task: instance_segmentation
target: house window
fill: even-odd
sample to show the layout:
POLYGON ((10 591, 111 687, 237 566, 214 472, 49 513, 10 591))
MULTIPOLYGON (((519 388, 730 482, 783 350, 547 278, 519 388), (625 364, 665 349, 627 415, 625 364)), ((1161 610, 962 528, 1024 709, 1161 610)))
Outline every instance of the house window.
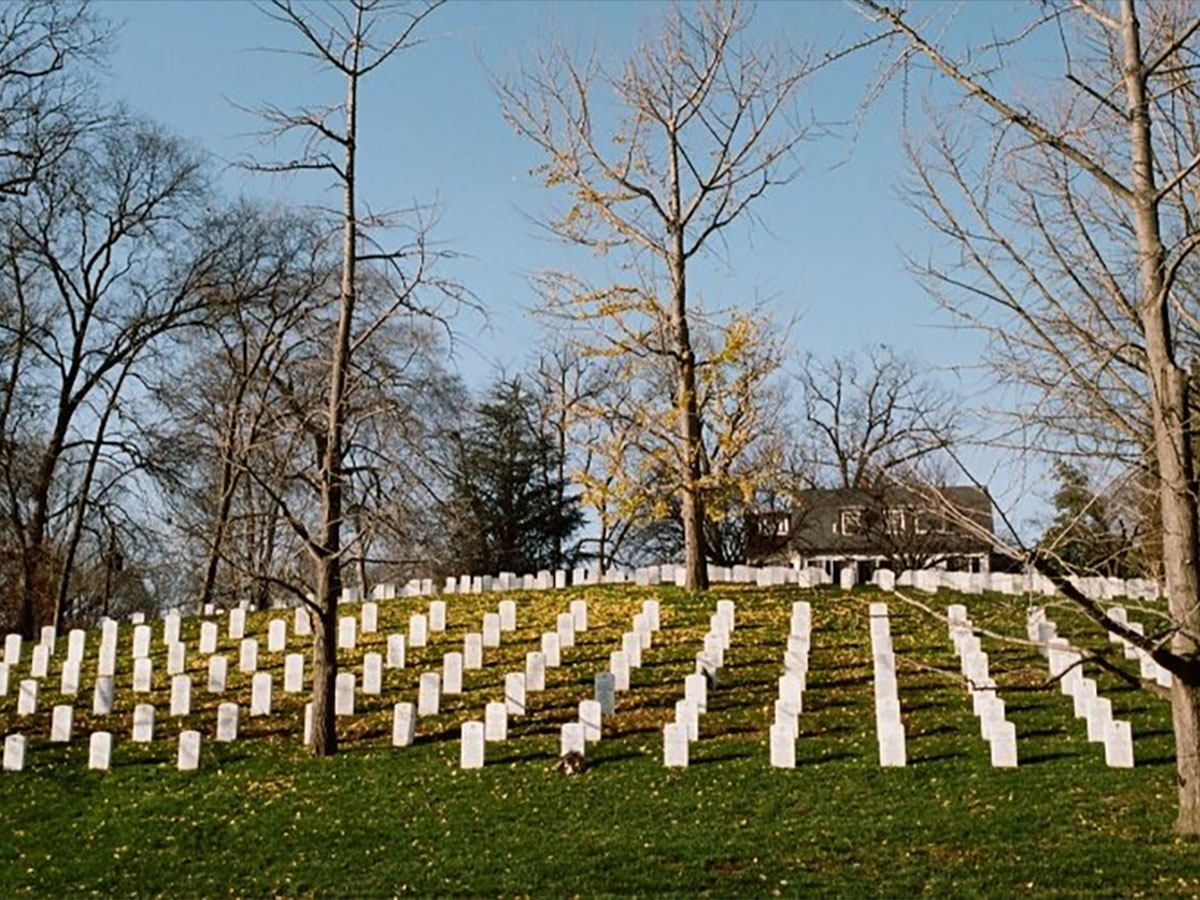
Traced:
POLYGON ((905 509, 891 509, 887 511, 888 534, 893 535, 903 534, 905 531, 906 520, 907 518, 905 509))
POLYGON ((936 513, 928 511, 918 512, 916 516, 915 530, 917 534, 946 533, 950 531, 950 523, 945 519, 936 513))
POLYGON ((842 535, 848 536, 861 535, 863 531, 862 509, 857 507, 848 507, 840 510, 839 521, 839 530, 842 535))
POLYGON ((787 536, 790 532, 790 517, 786 516, 781 516, 776 519, 774 533, 776 536, 783 537, 787 536))
POLYGON ((761 519, 759 525, 759 533, 764 536, 786 537, 790 532, 790 516, 786 514, 780 515, 766 516, 761 519))

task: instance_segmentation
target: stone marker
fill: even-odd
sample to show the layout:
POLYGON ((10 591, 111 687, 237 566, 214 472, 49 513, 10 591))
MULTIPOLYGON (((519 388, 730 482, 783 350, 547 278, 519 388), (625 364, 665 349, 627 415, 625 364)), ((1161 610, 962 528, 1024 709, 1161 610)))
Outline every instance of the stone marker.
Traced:
POLYGON ((394 705, 392 742, 394 746, 410 746, 415 740, 415 708, 411 702, 401 702, 394 705))
POLYGON ((560 648, 569 648, 574 646, 574 619, 571 613, 564 613, 558 614, 556 618, 556 633, 558 637, 560 648))
POLYGON ((180 733, 179 738, 177 762, 177 770, 182 771, 193 771, 199 768, 201 736, 200 731, 186 730, 180 733))
POLYGON ((335 686, 335 716, 347 716, 354 715, 356 678, 354 674, 349 672, 343 672, 336 675, 335 686))
POLYGON ((468 721, 463 723, 461 733, 461 744, 460 765, 462 769, 475 769, 484 767, 484 756, 485 734, 484 723, 479 721, 468 721))
POLYGON ((114 699, 115 687, 113 676, 97 676, 94 686, 92 712, 94 716, 111 715, 114 699))
POLYGON ((268 629, 268 641, 267 646, 268 652, 275 653, 283 652, 286 648, 287 638, 287 629, 286 622, 280 619, 272 619, 269 624, 268 629))
POLYGON ((525 675, 526 681, 526 688, 528 692, 536 692, 545 690, 546 655, 539 651, 529 651, 526 655, 525 675))
POLYGON ((234 741, 237 737, 238 731, 239 709, 238 704, 231 702, 220 703, 217 712, 217 723, 216 740, 222 742, 234 741))
POLYGON ((577 753, 581 755, 586 755, 586 738, 584 725, 579 722, 568 722, 561 725, 560 750, 560 756, 564 756, 570 753, 577 753))
POLYGON ((271 714, 272 700, 272 676, 266 672, 257 672, 252 679, 252 690, 250 710, 250 717, 264 716, 271 714))
POLYGON ((60 680, 60 693, 73 696, 78 693, 81 677, 82 658, 69 658, 64 662, 60 680))
POLYGON ((487 702, 485 709, 485 741, 505 741, 507 737, 507 707, 505 702, 497 701, 487 702))
POLYGON ((31 659, 30 672, 31 677, 39 679, 45 678, 48 672, 50 655, 50 648, 44 644, 39 644, 34 646, 31 659))
POLYGON ((89 750, 88 769, 93 770, 108 770, 111 764, 112 736, 111 731, 92 732, 89 741, 89 750))
POLYGON ((4 661, 6 665, 12 666, 16 666, 20 661, 22 642, 22 635, 15 633, 7 633, 5 640, 5 654, 4 661))
POLYGON ((134 708, 132 726, 132 741, 139 743, 147 743, 152 741, 154 725, 154 707, 150 704, 137 704, 134 708))
POLYGON ((1014 723, 1007 721, 1001 721, 992 725, 990 729, 990 753, 992 766, 1000 768, 1014 768, 1018 766, 1016 735, 1014 723))
POLYGON ((163 619, 163 644, 167 646, 179 642, 181 618, 178 612, 172 611, 167 614, 163 619))
POLYGON ((614 687, 616 691, 630 690, 630 666, 628 654, 623 651, 615 651, 610 654, 610 671, 614 677, 614 687))
POLYGON ((21 771, 24 767, 26 744, 26 737, 21 734, 9 734, 4 740, 3 767, 4 771, 21 771))
POLYGON ((363 655, 363 693, 367 695, 379 695, 382 691, 382 678, 383 662, 381 654, 374 652, 363 655))
POLYGON ((664 726, 664 752, 663 761, 665 766, 688 768, 689 742, 686 723, 669 723, 664 726))
POLYGON ((390 634, 387 639, 387 649, 386 664, 388 668, 405 668, 405 639, 403 634, 390 634))
POLYGON ((312 744, 313 724, 313 703, 307 702, 304 708, 304 714, 302 734, 302 742, 304 746, 308 746, 312 744))
POLYGON ((338 649, 354 649, 356 644, 357 620, 352 616, 339 617, 338 632, 338 649))
POLYGON ((499 613, 485 613, 483 617, 483 626, 482 630, 483 640, 483 646, 486 648, 495 648, 500 646, 501 636, 501 619, 499 613))
POLYGON ((1089 742, 1104 742, 1110 726, 1113 720, 1111 702, 1108 698, 1093 697, 1088 706, 1086 719, 1087 729, 1087 738, 1089 742))
POLYGON ((699 740, 699 712, 694 699, 686 698, 676 702, 675 709, 675 719, 677 723, 685 724, 689 740, 699 740))
POLYGON ((500 628, 503 631, 515 631, 517 626, 517 612, 515 600, 507 599, 500 601, 498 608, 498 613, 500 628))
POLYGON ((588 609, 587 602, 582 599, 575 599, 569 605, 570 613, 573 619, 573 627, 576 632, 583 632, 588 630, 588 609))
POLYGON ((132 657, 135 659, 149 657, 152 633, 150 626, 146 625, 137 625, 133 630, 132 657))
POLYGON ((509 715, 522 716, 526 711, 526 690, 524 673, 518 672, 510 672, 505 675, 505 700, 509 715))
POLYGON ((441 677, 438 672, 425 672, 420 675, 419 682, 417 712, 419 716, 438 715, 440 707, 440 699, 441 677))
POLYGON ((284 666, 284 678, 283 689, 285 693, 298 693, 303 690, 304 672, 304 655, 299 653, 293 653, 285 655, 284 666))
POLYGON ((477 670, 482 668, 483 646, 481 633, 469 633, 464 638, 464 668, 468 670, 477 670))
POLYGON ((211 656, 208 665, 208 676, 206 690, 210 693, 222 693, 226 687, 228 664, 227 658, 223 656, 211 656))
POLYGON ((414 648, 425 647, 428 642, 428 634, 429 634, 427 617, 424 614, 416 613, 410 616, 408 639, 408 645, 414 648))
POLYGON ((218 639, 218 628, 216 623, 207 621, 201 623, 199 635, 199 653, 209 655, 215 653, 218 639))
POLYGON ((102 641, 100 648, 97 664, 97 674, 101 676, 115 676, 116 664, 117 644, 115 636, 111 642, 102 641))
POLYGON ((50 742, 70 742, 72 733, 73 707, 69 705, 57 705, 53 707, 50 737, 50 742))
POLYGON ((442 692, 448 695, 457 695, 462 693, 463 687, 463 656, 460 652, 454 651, 445 654, 443 660, 442 685, 442 692))
POLYGON ((556 668, 561 666, 561 636, 553 632, 547 632, 542 635, 541 640, 541 652, 543 656, 546 668, 556 668))
MULTIPOLYGON (((897 721, 883 722, 879 728, 878 739, 880 765, 884 767, 906 767, 906 748, 904 727, 897 721)), ((881 724, 877 721, 877 727, 881 724)))
POLYGON ((258 648, 258 641, 253 638, 245 638, 240 642, 239 659, 239 671, 242 673, 252 673, 257 670, 258 648))
POLYGON ((1131 728, 1129 721, 1110 719, 1107 725, 1105 736, 1105 760, 1108 767, 1134 768, 1134 758, 1131 728))
POLYGON ((655 600, 644 600, 642 606, 642 613, 646 615, 652 630, 657 632, 661 627, 661 614, 659 601, 655 600))
POLYGON ((769 737, 770 763, 772 767, 781 768, 795 768, 796 758, 795 733, 786 723, 777 723, 770 726, 769 737))
POLYGON ((5 696, 8 694, 9 678, 9 667, 7 663, 0 663, 0 696, 5 696))
POLYGON ((428 618, 428 627, 430 632, 445 632, 447 625, 447 609, 445 601, 441 600, 434 600, 429 603, 428 618))
POLYGON ((230 610, 228 618, 228 638, 235 640, 240 640, 244 638, 245 626, 245 610, 239 607, 230 610))
POLYGON ((579 703, 579 721, 584 731, 586 741, 599 741, 602 736, 602 709, 600 703, 593 699, 585 699, 579 703))
POLYGON ((19 688, 17 710, 17 715, 31 715, 36 712, 38 688, 39 682, 34 679, 24 679, 20 681, 19 688))
POLYGON ((184 644, 180 642, 174 642, 168 646, 167 674, 172 675, 182 674, 186 669, 186 648, 184 644))
POLYGON ((190 714, 190 709, 192 682, 190 677, 184 673, 172 677, 171 686, 169 715, 173 717, 186 716, 190 714))
MULTIPOLYGON (((41 627, 39 634, 39 644, 49 648, 49 652, 52 656, 56 647, 57 632, 54 625, 46 625, 41 627)), ((72 630, 83 633, 81 629, 76 629, 72 630)), ((71 655, 69 648, 68 655, 71 655)))
POLYGON ((707 681, 703 675, 694 673, 685 676, 685 698, 695 701, 698 712, 703 713, 707 712, 707 681))
POLYGON ((371 634, 377 632, 378 624, 378 604, 371 601, 363 603, 360 608, 360 614, 361 630, 363 634, 371 634))
POLYGON ((612 672, 608 671, 597 672, 594 678, 594 699, 598 702, 602 716, 615 714, 616 698, 616 679, 612 672))
POLYGON ((625 653, 628 660, 628 665, 632 668, 639 668, 641 665, 641 637, 635 632, 626 632, 622 637, 622 651, 625 653))
POLYGON ((311 627, 311 616, 306 608, 301 607, 296 609, 294 613, 293 630, 293 634, 298 637, 306 637, 311 636, 312 632, 311 627))

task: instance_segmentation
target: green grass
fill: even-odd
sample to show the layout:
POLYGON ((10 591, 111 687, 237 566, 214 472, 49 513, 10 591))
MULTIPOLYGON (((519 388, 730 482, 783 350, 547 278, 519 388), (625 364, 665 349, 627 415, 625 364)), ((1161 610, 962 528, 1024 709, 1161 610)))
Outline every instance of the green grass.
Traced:
MULTIPOLYGON (((1200 891, 1199 843, 1172 835, 1176 783, 1166 702, 1100 674, 1101 691, 1134 726, 1136 769, 1111 770, 1059 691, 1039 690, 1046 663, 1030 649, 983 641, 1018 735, 1019 770, 993 770, 966 692, 942 671, 957 668, 944 625, 890 601, 910 766, 881 770, 875 748, 867 603, 884 598, 870 591, 727 588, 691 599, 672 589, 604 588, 516 595, 521 629, 485 655, 485 670, 467 673, 462 697, 444 697, 440 716, 419 720, 416 746, 391 748, 391 704, 416 698, 417 674, 439 664, 500 596, 448 597, 450 630, 424 649, 410 649, 407 669, 386 671, 382 697, 357 697, 357 716, 340 722, 343 752, 333 760, 311 760, 299 745, 304 697, 282 694, 282 655, 265 652, 268 612, 249 616, 248 633, 261 637, 260 667, 276 673, 273 715, 249 719, 250 677, 237 673, 235 643, 221 640, 230 660, 230 690, 218 698, 203 693, 206 659, 195 652, 198 623, 183 625, 194 689, 192 716, 170 720, 161 625, 155 628, 156 741, 131 745, 131 629, 123 625, 115 714, 100 722, 89 717, 98 633, 91 633, 70 746, 46 742, 66 640, 62 638, 35 716, 18 722, 15 697, 30 651, 0 702, 0 728, 30 737, 26 771, 0 774, 0 897, 455 896, 971 897, 1196 896, 1200 891), (483 771, 459 770, 457 726, 502 694, 503 673, 523 668, 524 655, 577 595, 588 598, 592 626, 547 674, 547 691, 529 696, 529 716, 510 720, 508 742, 490 745, 483 771), (598 744, 589 746, 590 769, 575 778, 553 772, 560 724, 571 719, 644 598, 661 596, 663 627, 598 744), (738 626, 686 772, 661 766, 662 733, 720 597, 736 598, 738 626), (771 769, 766 742, 792 602, 803 597, 813 602, 813 649, 795 771, 771 769), (199 773, 175 771, 176 735, 193 726, 205 734, 199 773), (115 732, 113 770, 87 772, 87 733, 102 727, 115 732), (215 743, 216 704, 233 696, 243 706, 239 741, 215 743)), ((1023 633, 1024 600, 994 595, 961 598, 942 591, 936 609, 961 599, 978 625, 1023 633)), ((426 599, 382 602, 379 629, 342 660, 361 675, 361 653, 379 650, 426 599)), ((1079 641, 1086 632, 1069 611, 1052 611, 1062 633, 1079 641)))

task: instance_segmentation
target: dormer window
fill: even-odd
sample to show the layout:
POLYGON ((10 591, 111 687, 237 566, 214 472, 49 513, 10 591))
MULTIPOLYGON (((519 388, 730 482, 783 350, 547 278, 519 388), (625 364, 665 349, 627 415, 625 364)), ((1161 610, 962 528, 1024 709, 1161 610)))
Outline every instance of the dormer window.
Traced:
POLYGON ((861 507, 847 507, 841 509, 838 522, 839 526, 839 533, 845 536, 854 536, 863 534, 863 511, 861 507))

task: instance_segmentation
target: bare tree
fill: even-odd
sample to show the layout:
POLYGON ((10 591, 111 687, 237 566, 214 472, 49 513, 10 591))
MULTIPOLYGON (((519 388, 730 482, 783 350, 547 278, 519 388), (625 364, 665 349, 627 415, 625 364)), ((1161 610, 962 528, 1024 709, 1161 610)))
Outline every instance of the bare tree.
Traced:
POLYGON ((275 173, 317 172, 332 177, 342 196, 338 216, 342 237, 341 272, 336 325, 328 350, 325 413, 320 428, 310 423, 307 430, 317 449, 318 467, 315 483, 320 497, 320 513, 313 528, 284 506, 284 515, 305 544, 315 568, 314 598, 308 603, 315 614, 312 750, 318 756, 333 755, 337 748, 333 695, 337 667, 336 644, 337 606, 342 591, 343 527, 346 516, 347 388, 355 354, 395 312, 417 308, 417 290, 426 280, 426 265, 430 259, 423 221, 412 231, 413 239, 398 250, 384 245, 389 217, 360 213, 360 186, 357 175, 359 136, 359 94, 361 82, 399 53, 418 43, 417 30, 440 2, 400 5, 374 0, 353 0, 346 4, 313 4, 277 0, 261 8, 271 18, 289 27, 300 43, 296 54, 314 61, 344 83, 345 101, 329 107, 306 107, 291 111, 268 105, 258 110, 276 140, 300 138, 300 154, 275 163, 254 162, 254 170, 275 173), (373 267, 394 291, 392 301, 372 322, 356 321, 360 267, 373 267))
POLYGON ((596 58, 578 59, 561 44, 538 54, 535 65, 500 87, 504 113, 511 125, 541 151, 545 161, 536 171, 568 198, 563 211, 545 224, 564 241, 605 253, 618 252, 639 277, 634 283, 593 290, 567 279, 549 279, 554 309, 591 331, 592 346, 633 359, 656 357, 670 368, 678 454, 677 484, 685 541, 686 585, 691 590, 706 589, 703 430, 689 273, 698 257, 720 243, 726 228, 754 218, 756 203, 764 194, 795 177, 793 152, 807 133, 792 116, 797 88, 816 65, 785 46, 770 47, 748 39, 749 11, 735 2, 668 6, 656 31, 615 69, 606 69, 596 58), (611 107, 604 103, 606 90, 615 98, 611 107))
MULTIPOLYGON (((861 0, 863 10, 903 44, 902 62, 923 59, 960 94, 970 120, 958 119, 944 102, 931 106, 930 138, 914 151, 914 202, 953 251, 950 263, 918 266, 937 298, 993 337, 992 356, 1003 379, 1025 389, 1031 429, 1050 444, 1137 461, 1156 481, 1170 625, 1149 640, 1117 624, 1060 576, 1058 586, 1099 625, 1134 642, 1174 675, 1171 693, 1179 784, 1178 829, 1200 834, 1200 590, 1193 407, 1189 395, 1197 358, 1193 250, 1200 244, 1197 184, 1200 162, 1199 99, 1193 79, 1200 47, 1200 20, 1191 4, 1142 4, 1129 0, 1102 7, 1082 0, 1042 4, 1011 34, 956 53, 933 37, 937 25, 917 25, 904 9, 873 0, 861 0), (1063 79, 1057 92, 1011 98, 1000 75, 1022 41, 1044 29, 1062 52, 1063 79)), ((1022 549, 1024 557, 1037 564, 1038 554, 1022 549)))

